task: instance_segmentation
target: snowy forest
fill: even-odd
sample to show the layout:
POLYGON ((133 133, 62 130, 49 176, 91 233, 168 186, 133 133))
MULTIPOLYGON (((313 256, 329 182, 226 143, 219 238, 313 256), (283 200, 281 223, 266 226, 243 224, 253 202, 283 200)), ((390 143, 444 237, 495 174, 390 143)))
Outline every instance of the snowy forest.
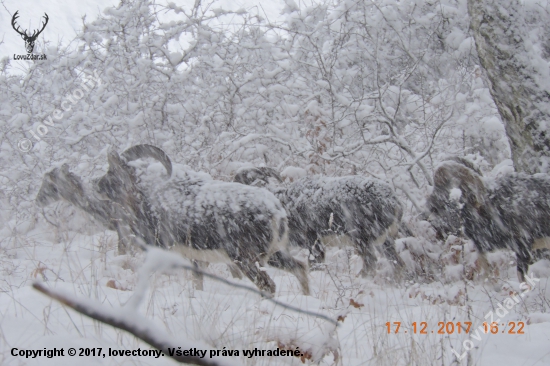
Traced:
MULTIPOLYGON (((203 365, 550 365, 550 356, 550 116, 550 2, 543 0, 285 0, 276 19, 261 6, 238 8, 216 0, 121 0, 117 6, 104 8, 97 18, 83 17, 76 38, 62 45, 48 32, 54 13, 34 45, 34 54, 47 55, 45 60, 21 61, 1 50, 0 68, 0 365, 172 365, 179 362, 203 365), (210 250, 221 250, 230 262, 221 264, 206 257, 210 250), (137 350, 162 350, 155 356, 122 352, 137 350), (144 198, 156 214, 142 218, 144 198), (63 348, 65 355, 48 358, 45 351, 63 348), (201 226, 202 234, 189 234, 188 224, 201 226), (178 352, 191 349, 204 350, 205 356, 178 352), (24 350, 44 350, 43 356, 29 356, 24 350), (191 212, 189 200, 202 209, 191 212), (66 353, 69 348, 78 350, 74 358, 66 353)), ((19 5, 2 5, 2 30, 25 50, 12 18, 19 5)), ((19 11, 18 25, 29 24, 23 11, 19 11)), ((32 20, 36 29, 46 18, 32 20)))

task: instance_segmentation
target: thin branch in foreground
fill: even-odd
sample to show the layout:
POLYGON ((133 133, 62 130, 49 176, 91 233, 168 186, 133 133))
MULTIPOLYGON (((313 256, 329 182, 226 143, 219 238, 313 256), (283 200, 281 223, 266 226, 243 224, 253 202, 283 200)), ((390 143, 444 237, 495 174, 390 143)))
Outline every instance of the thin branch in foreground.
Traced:
POLYGON ((337 321, 329 316, 290 305, 272 298, 273 295, 255 288, 230 281, 202 270, 196 267, 187 264, 185 259, 178 255, 174 255, 172 252, 151 246, 145 245, 141 239, 136 239, 136 243, 147 253, 146 260, 139 273, 138 284, 133 296, 129 300, 124 309, 131 308, 135 310, 143 298, 147 287, 146 282, 150 275, 156 271, 163 272, 169 270, 182 269, 189 270, 230 286, 254 293, 261 296, 266 300, 284 308, 299 313, 325 320, 337 326, 339 325, 337 321))
POLYGON ((183 339, 178 340, 174 337, 161 330, 150 321, 137 312, 126 308, 108 308, 97 301, 92 299, 81 300, 72 297, 72 295, 64 294, 57 290, 53 290, 47 287, 42 282, 34 282, 33 287, 47 296, 65 305, 86 316, 119 329, 125 330, 155 348, 163 352, 166 356, 170 357, 180 363, 184 363, 205 366, 229 366, 240 365, 240 363, 230 360, 215 356, 210 359, 210 352, 211 348, 202 343, 183 339), (208 355, 203 358, 192 356, 177 356, 173 351, 171 356, 169 349, 184 350, 192 349, 193 347, 204 351, 208 351, 208 355))

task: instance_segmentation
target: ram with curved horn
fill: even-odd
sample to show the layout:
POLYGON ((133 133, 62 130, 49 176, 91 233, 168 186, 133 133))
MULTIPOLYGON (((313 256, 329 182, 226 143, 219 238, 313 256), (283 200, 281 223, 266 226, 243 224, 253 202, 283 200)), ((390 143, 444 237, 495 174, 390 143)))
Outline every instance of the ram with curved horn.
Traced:
MULTIPOLYGON (((445 240, 449 235, 462 236, 462 227, 463 223, 458 202, 458 190, 452 191, 457 184, 451 180, 443 181, 439 180, 433 189, 432 193, 427 200, 427 205, 428 209, 421 216, 423 220, 428 220, 436 232, 436 238, 440 240, 445 240)), ((461 157, 454 156, 446 159, 447 162, 455 162, 468 168, 476 173, 479 177, 483 177, 482 171, 470 161, 461 157)))
POLYGON ((239 170, 234 178, 234 182, 264 186, 273 191, 283 204, 289 216, 289 240, 291 245, 308 249, 313 264, 323 262, 325 258, 325 250, 323 242, 337 244, 340 240, 324 240, 343 235, 350 239, 358 254, 363 260, 362 276, 366 276, 369 272, 374 270, 377 260, 375 246, 382 246, 382 253, 401 269, 405 265, 395 250, 394 240, 402 217, 402 208, 391 188, 381 181, 357 176, 335 177, 305 177, 290 183, 287 187, 270 185, 270 177, 282 184, 281 178, 273 168, 260 167, 239 170))
POLYGON ((112 201, 117 203, 126 209, 135 219, 135 223, 131 226, 136 235, 145 241, 145 243, 166 248, 167 244, 160 242, 161 238, 158 234, 157 229, 160 225, 158 217, 154 215, 150 202, 145 196, 142 190, 137 185, 136 169, 126 163, 141 158, 152 158, 160 162, 166 170, 167 174, 167 180, 169 180, 172 174, 172 164, 168 156, 160 149, 151 145, 144 144, 134 146, 124 151, 120 156, 115 152, 108 153, 108 162, 109 166, 107 174, 100 178, 97 184, 98 192, 105 195, 112 201))
MULTIPOLYGON (((135 241, 135 237, 139 237, 144 241, 160 245, 157 234, 152 228, 158 223, 152 216, 133 216, 130 212, 138 212, 147 211, 147 202, 141 201, 142 210, 128 210, 121 205, 113 201, 96 197, 97 192, 86 192, 81 179, 70 171, 67 164, 63 164, 61 167, 55 168, 45 174, 36 199, 38 206, 45 207, 60 200, 65 200, 91 216, 94 221, 108 230, 116 231, 118 235, 118 255, 132 253, 142 243, 135 241), (140 224, 147 219, 147 225, 140 224)), ((172 169, 170 159, 163 153, 155 154, 157 147, 140 145, 139 150, 130 151, 126 156, 132 157, 138 151, 148 151, 142 155, 161 159, 168 173, 171 174, 172 169)), ((242 278, 242 274, 235 265, 230 265, 229 268, 234 278, 242 278)), ((198 283, 198 289, 202 288, 202 275, 194 274, 198 283)))
POLYGON ((464 234, 473 241, 480 255, 481 265, 488 275, 488 264, 485 253, 498 249, 510 249, 516 253, 518 279, 523 283, 529 266, 534 260, 533 253, 535 249, 550 249, 550 176, 541 174, 531 175, 517 173, 507 174, 491 182, 485 182, 479 172, 470 165, 456 159, 452 161, 445 161, 438 166, 434 175, 434 189, 428 200, 428 208, 431 213, 431 220, 445 218, 449 210, 459 213, 459 219, 464 228, 464 234))
POLYGON ((152 244, 148 236, 153 234, 156 245, 179 252, 189 259, 208 262, 224 262, 236 265, 259 289, 271 293, 275 293, 275 283, 261 267, 271 258, 275 266, 292 273, 297 277, 304 293, 309 295, 309 289, 306 266, 290 256, 287 246, 288 240, 288 230, 286 213, 278 199, 271 193, 262 189, 213 180, 195 172, 183 171, 176 177, 150 185, 140 182, 134 169, 129 163, 134 160, 145 157, 153 157, 168 167, 169 159, 160 149, 146 145, 139 145, 130 148, 120 155, 113 151, 108 156, 109 168, 107 174, 98 181, 98 191, 124 207, 137 221, 131 225, 146 228, 141 237, 152 244))

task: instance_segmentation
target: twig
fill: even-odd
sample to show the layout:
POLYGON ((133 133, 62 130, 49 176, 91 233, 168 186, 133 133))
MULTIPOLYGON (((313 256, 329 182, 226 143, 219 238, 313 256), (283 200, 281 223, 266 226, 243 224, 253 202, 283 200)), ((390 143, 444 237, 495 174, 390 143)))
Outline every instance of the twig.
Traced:
MULTIPOLYGON (((61 293, 48 288, 44 284, 39 282, 34 282, 33 287, 47 296, 65 305, 86 316, 119 329, 125 330, 178 362, 196 365, 212 366, 229 365, 236 365, 236 363, 220 359, 216 360, 191 356, 177 356, 173 351, 171 356, 168 349, 179 349, 189 345, 178 344, 170 339, 171 337, 158 329, 147 319, 134 312, 127 309, 118 313, 106 307, 92 299, 80 300, 61 293)), ((202 350, 209 349, 199 343, 191 345, 191 348, 195 347, 202 350)))

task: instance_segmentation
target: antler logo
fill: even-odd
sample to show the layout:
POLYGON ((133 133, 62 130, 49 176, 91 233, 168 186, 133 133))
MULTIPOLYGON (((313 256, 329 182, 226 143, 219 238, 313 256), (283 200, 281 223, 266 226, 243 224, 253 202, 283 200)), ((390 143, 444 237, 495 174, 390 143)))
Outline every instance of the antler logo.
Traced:
POLYGON ((37 38, 47 25, 49 18, 45 12, 45 21, 43 24, 42 29, 34 31, 32 35, 28 35, 26 29, 23 33, 20 29, 16 24, 16 20, 18 17, 18 10, 13 15, 11 24, 15 31, 21 35, 25 42, 25 46, 27 53, 31 54, 33 51, 35 42, 37 38))

